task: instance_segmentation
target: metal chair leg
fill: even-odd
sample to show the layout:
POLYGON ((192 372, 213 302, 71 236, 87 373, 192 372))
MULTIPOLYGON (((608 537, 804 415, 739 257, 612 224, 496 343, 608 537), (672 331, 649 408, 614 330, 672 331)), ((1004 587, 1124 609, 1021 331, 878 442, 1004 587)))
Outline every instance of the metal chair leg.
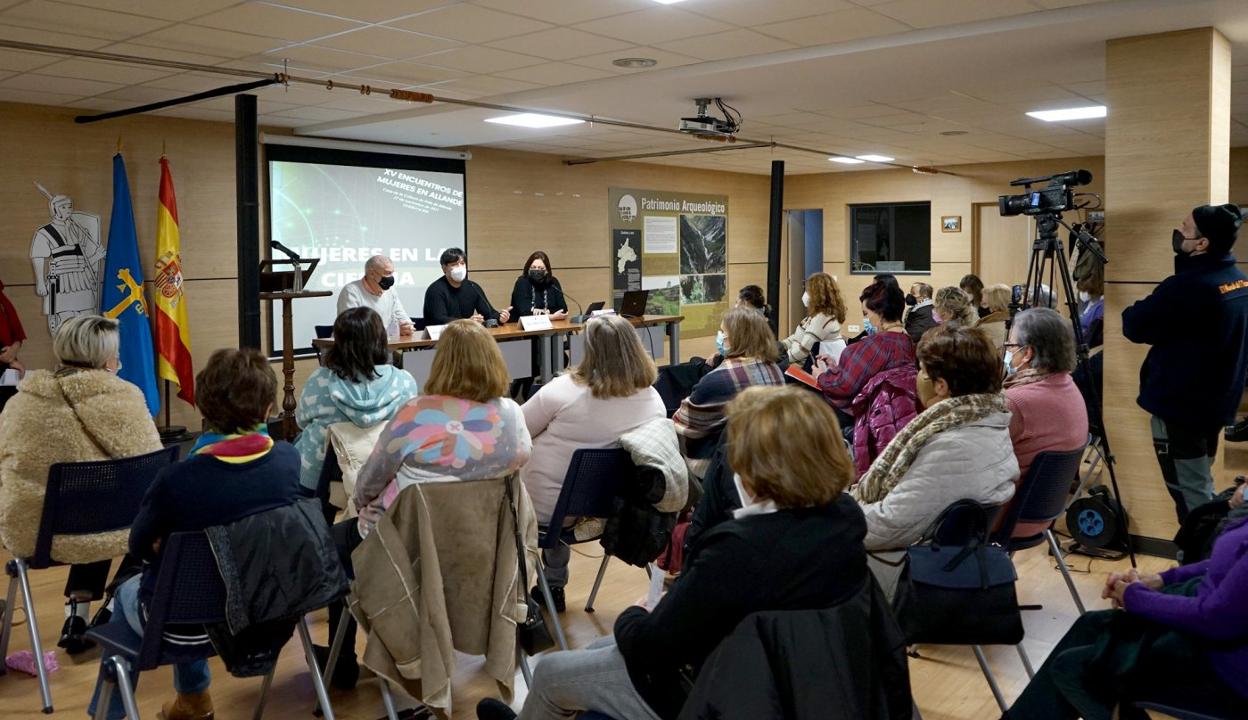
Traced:
POLYGON ((262 683, 260 695, 257 705, 253 714, 253 720, 261 720, 267 701, 273 678, 276 668, 276 663, 265 676, 262 683))
POLYGON ((337 663, 351 618, 349 610, 344 599, 343 609, 340 614, 338 627, 332 640, 327 661, 322 676, 323 682, 329 683, 337 663))
POLYGON ((1074 602, 1080 614, 1083 615, 1086 611, 1076 587, 1070 574, 1068 567, 1065 562, 1061 548, 1051 530, 1045 530, 1045 536, 1057 561, 1059 569, 1063 577, 1074 602))
POLYGON ((301 639, 308 668, 311 670, 313 683, 320 707, 326 720, 334 720, 334 715, 328 696, 314 653, 307 618, 305 616, 300 618, 297 628, 301 639))
POLYGON ((116 675, 110 669, 116 658, 107 658, 102 660, 101 674, 102 678, 102 687, 97 701, 96 710, 93 716, 93 720, 106 720, 108 707, 113 694, 116 690, 116 675))
POLYGON ((988 665, 981 646, 973 644, 972 648, 986 680, 1000 708, 1003 713, 1008 711, 1008 706, 991 670, 988 665))
POLYGON ((605 572, 611 556, 604 553, 603 559, 598 570, 596 578, 593 587, 589 596, 585 607, 585 611, 590 613, 594 612, 593 604, 605 574, 605 572))
POLYGON ((18 585, 17 577, 13 575, 10 579, 2 623, 0 627, 0 675, 6 674, 8 668, 2 660, 7 657, 9 643, 12 631, 18 585))
POLYGON ((48 676, 43 660, 44 656, 39 633, 31 588, 25 561, 19 557, 13 560, 22 593, 24 606, 27 610, 27 622, 31 640, 31 648, 39 682, 43 705, 43 712, 50 715, 53 711, 53 706, 48 676))
POLYGON ((117 679, 117 684, 121 693, 123 705, 128 720, 139 720, 133 685, 129 675, 127 664, 122 658, 114 656, 112 660, 117 679))
POLYGON ((398 720, 398 716, 395 707, 393 697, 390 690, 388 682, 384 677, 378 677, 383 704, 388 720, 398 720))
POLYGON ((1029 679, 1034 678, 1035 673, 1029 658, 1020 642, 1015 647, 1029 679))
POLYGON ((541 561, 539 552, 536 564, 537 566, 537 579, 553 624, 555 629, 557 641, 561 650, 567 651, 569 648, 562 626, 558 617, 558 613, 555 609, 553 599, 548 582, 545 576, 544 567, 541 561))
POLYGON ((520 668, 526 687, 531 689, 532 683, 532 673, 526 656, 517 643, 517 662, 520 668))

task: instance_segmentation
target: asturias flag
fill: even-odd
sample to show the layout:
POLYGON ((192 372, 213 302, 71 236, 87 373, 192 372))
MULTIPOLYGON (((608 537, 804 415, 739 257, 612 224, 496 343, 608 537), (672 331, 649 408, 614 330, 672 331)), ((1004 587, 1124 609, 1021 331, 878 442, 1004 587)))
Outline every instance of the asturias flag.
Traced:
POLYGON ((160 160, 161 172, 157 218, 156 256, 154 282, 156 290, 155 301, 155 322, 158 371, 160 377, 179 385, 178 397, 194 406, 194 377, 191 358, 191 347, 180 252, 180 236, 175 194, 167 157, 162 156, 160 160))
POLYGON ((149 315, 143 289, 144 276, 140 262, 130 191, 123 158, 119 152, 113 159, 113 200, 100 310, 106 316, 118 320, 120 324, 120 377, 137 385, 143 391, 150 413, 154 416, 160 409, 160 396, 157 386, 149 315))

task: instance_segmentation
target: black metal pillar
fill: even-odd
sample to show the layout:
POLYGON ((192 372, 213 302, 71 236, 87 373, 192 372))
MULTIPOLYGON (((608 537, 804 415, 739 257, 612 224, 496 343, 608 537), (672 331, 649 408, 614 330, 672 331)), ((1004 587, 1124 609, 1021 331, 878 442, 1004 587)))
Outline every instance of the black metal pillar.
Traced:
POLYGON ((236 180, 238 305, 239 321, 238 335, 239 347, 261 348, 260 329, 259 268, 260 257, 258 131, 257 126, 257 99, 255 95, 241 94, 235 97, 236 180))
POLYGON ((771 165, 770 206, 769 215, 767 269, 767 290, 766 294, 772 308, 769 322, 773 330, 778 332, 779 307, 780 299, 781 243, 783 215, 784 160, 774 160, 771 165))

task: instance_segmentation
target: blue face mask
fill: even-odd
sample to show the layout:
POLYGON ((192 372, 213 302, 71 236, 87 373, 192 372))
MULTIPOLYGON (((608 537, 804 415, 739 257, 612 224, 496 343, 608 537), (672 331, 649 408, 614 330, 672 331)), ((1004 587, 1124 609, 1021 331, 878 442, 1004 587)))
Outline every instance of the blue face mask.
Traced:
POLYGON ((1004 360, 1005 370, 1007 376, 1015 374, 1018 369, 1012 366, 1013 351, 1008 349, 1005 352, 1004 360))
POLYGON ((719 354, 723 357, 727 357, 727 351, 725 347, 725 336, 722 329, 717 332, 716 339, 716 346, 719 354))
POLYGON ((863 324, 864 331, 868 335, 873 335, 878 332, 876 328, 872 323, 869 318, 864 317, 863 324))

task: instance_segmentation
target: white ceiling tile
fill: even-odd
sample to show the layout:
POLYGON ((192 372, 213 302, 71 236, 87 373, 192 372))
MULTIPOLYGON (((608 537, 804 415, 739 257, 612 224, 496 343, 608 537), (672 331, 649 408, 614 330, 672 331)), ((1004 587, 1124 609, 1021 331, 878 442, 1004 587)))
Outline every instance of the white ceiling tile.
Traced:
POLYGON ((179 24, 134 38, 130 41, 137 45, 152 46, 230 58, 237 58, 284 46, 287 42, 277 38, 268 38, 222 30, 179 24))
POLYGON ((339 109, 316 107, 297 107, 276 113, 274 116, 312 122, 329 122, 351 118, 360 117, 362 113, 339 109))
POLYGON ((490 43, 491 47, 528 54, 552 60, 562 60, 621 49, 629 47, 629 43, 564 27, 560 27, 530 34, 512 37, 490 43))
POLYGON ((372 23, 394 19, 424 11, 433 8, 461 2, 463 0, 354 0, 347 2, 340 0, 273 0, 273 4, 284 5, 310 11, 372 23))
POLYGON ((551 24, 513 14, 467 4, 457 4, 424 12, 413 17, 388 23, 395 27, 471 43, 482 43, 507 37, 549 29, 551 24))
POLYGON ((0 13, 0 22, 7 25, 111 39, 124 39, 168 25, 168 21, 72 5, 46 0, 31 0, 0 13))
POLYGON ((569 25, 585 21, 652 7, 654 0, 561 0, 473 0, 473 4, 527 16, 559 25, 569 25))
POLYGON ((864 8, 850 8, 829 13, 819 16, 764 25, 754 28, 760 32, 804 46, 816 46, 907 31, 911 28, 906 24, 864 8))
POLYGON ((845 0, 766 0, 762 2, 755 0, 688 0, 680 4, 680 9, 698 13, 739 26, 747 27, 811 16, 853 7, 851 3, 845 0))
POLYGON ((74 58, 57 62, 40 69, 40 74, 71 78, 103 81, 126 85, 143 83, 173 74, 179 71, 127 64, 74 58))
POLYGON ((0 70, 19 71, 27 71, 58 62, 58 57, 45 54, 0 49, 0 70))
POLYGON ((284 60, 294 67, 318 69, 329 72, 340 73, 385 62, 388 58, 366 55, 327 48, 314 45, 293 45, 254 58, 262 61, 281 64, 284 60))
POLYGON ((651 44, 729 30, 733 27, 722 22, 671 7, 653 7, 648 9, 579 24, 577 28, 587 31, 640 44, 651 44))
POLYGON ((0 83, 0 86, 16 89, 51 93, 81 97, 91 96, 111 91, 120 88, 122 84, 79 79, 55 77, 30 73, 10 77, 0 83))
POLYGON ((469 46, 422 57, 421 62, 425 63, 473 73, 490 73, 543 63, 543 59, 483 46, 469 46))
POLYGON ((172 49, 138 45, 124 42, 109 45, 103 48, 104 52, 187 63, 214 65, 230 57, 228 56, 212 55, 188 52, 172 49))
POLYGON ((1045 8, 1052 9, 1082 5, 1096 4, 1113 0, 1032 0, 1032 2, 1045 8))
POLYGON ((399 87, 408 87, 463 78, 470 73, 414 62, 393 62, 359 69, 351 75, 367 81, 371 84, 386 83, 399 87))
POLYGON ((657 64, 653 69, 658 70, 690 64, 697 63, 698 59, 653 47, 631 47, 626 49, 579 58, 569 61, 575 64, 609 71, 618 74, 644 73, 647 69, 631 68, 623 68, 613 65, 613 60, 630 57, 642 57, 656 60, 657 64))
POLYGON ((168 76, 143 83, 144 86, 180 92, 184 94, 192 94, 247 81, 243 78, 212 74, 192 72, 186 72, 168 76))
POLYGON ((390 27, 374 26, 334 36, 317 41, 316 45, 366 54, 377 55, 398 59, 408 59, 461 46, 457 41, 439 38, 390 27))
POLYGON ((670 50, 708 61, 749 56, 780 51, 797 47, 792 43, 745 29, 738 29, 658 44, 658 46, 670 50))
POLYGON ((0 86, 0 102, 28 103, 33 104, 54 106, 69 105, 77 100, 76 96, 56 93, 32 91, 4 87, 0 86))
MULTIPOLYGON (((41 30, 5 24, 3 15, 0 15, 0 39, 10 40, 28 43, 93 50, 98 49, 110 43, 108 39, 78 35, 62 32, 41 30)), ((50 62, 57 60, 58 56, 46 55, 41 55, 48 58, 50 62)))
POLYGON ((239 0, 63 0, 68 4, 111 10, 147 17, 176 21, 180 21, 215 11, 222 8, 237 4, 239 0))
POLYGON ((540 87, 542 86, 534 83, 485 75, 478 75, 467 78, 439 83, 436 87, 439 91, 444 88, 448 89, 478 93, 485 95, 499 95, 523 91, 540 87))
POLYGON ((319 107, 339 109, 376 114, 410 109, 421 104, 408 103, 391 99, 383 95, 364 96, 355 91, 343 89, 330 92, 328 101, 318 104, 319 107))
POLYGON ((131 105, 146 104, 170 99, 178 96, 177 91, 144 86, 131 86, 122 88, 105 93, 99 97, 103 99, 110 99, 124 101, 131 105))
POLYGON ((199 17, 190 22, 194 25, 296 41, 304 41, 361 27, 360 23, 258 2, 250 2, 199 17))
POLYGON ((988 3, 981 0, 943 0, 936 2, 929 0, 895 0, 873 6, 872 10, 888 16, 917 28, 945 26, 993 18, 1010 16, 1040 11, 1038 7, 1027 0, 992 0, 988 3))
POLYGON ((606 71, 583 66, 566 63, 553 63, 548 63, 510 70, 496 73, 499 77, 503 77, 546 85, 561 85, 610 77, 615 74, 606 71))

